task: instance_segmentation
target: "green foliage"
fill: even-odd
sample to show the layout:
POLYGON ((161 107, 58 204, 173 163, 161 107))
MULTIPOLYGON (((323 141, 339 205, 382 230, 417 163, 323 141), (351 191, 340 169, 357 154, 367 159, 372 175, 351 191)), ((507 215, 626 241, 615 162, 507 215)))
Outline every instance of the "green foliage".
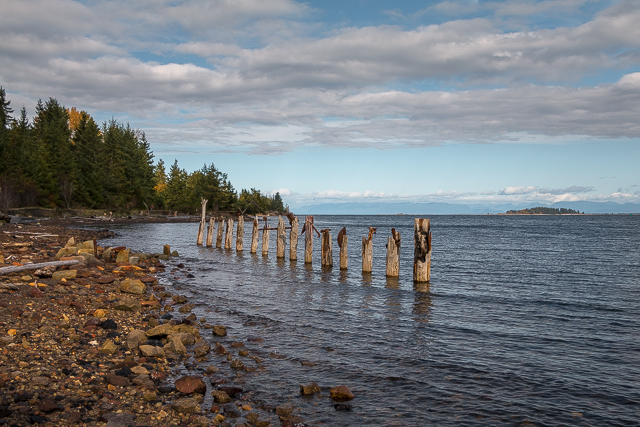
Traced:
POLYGON ((580 212, 572 209, 564 208, 554 208, 546 207, 538 206, 540 207, 535 207, 527 209, 517 210, 511 210, 507 211, 507 214, 527 214, 525 215, 536 214, 554 215, 563 214, 580 214, 580 212))
POLYGON ((67 109, 52 98, 45 102, 39 100, 36 107, 36 115, 31 125, 23 106, 19 119, 15 119, 4 89, 0 86, 0 208, 27 206, 105 208, 114 211, 126 211, 154 206, 185 212, 200 212, 201 198, 208 199, 208 209, 228 211, 240 210, 251 214, 273 211, 286 212, 280 193, 268 198, 255 189, 243 190, 239 198, 225 173, 218 170, 213 163, 189 174, 178 166, 177 159, 167 173, 163 160, 154 165, 152 151, 144 133, 133 129, 113 119, 99 126, 87 112, 75 108, 67 109))

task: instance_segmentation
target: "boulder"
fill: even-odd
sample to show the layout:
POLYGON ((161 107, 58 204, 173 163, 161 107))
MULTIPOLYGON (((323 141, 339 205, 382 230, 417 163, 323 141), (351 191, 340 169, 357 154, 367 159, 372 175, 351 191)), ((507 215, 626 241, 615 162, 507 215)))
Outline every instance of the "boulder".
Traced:
POLYGON ((175 332, 168 337, 170 338, 175 336, 180 339, 183 345, 192 345, 194 344, 196 339, 194 335, 190 333, 186 332, 175 332))
POLYGON ((318 393, 320 393, 320 388, 317 383, 312 383, 308 384, 301 384, 300 386, 301 394, 306 395, 312 395, 318 393))
POLYGON ((242 415, 240 411, 236 405, 232 403, 227 403, 229 404, 224 404, 222 407, 224 412, 224 416, 228 418, 240 418, 242 415))
POLYGON ((345 385, 342 385, 335 387, 330 390, 331 397, 333 400, 340 401, 350 400, 355 397, 348 387, 345 385))
POLYGON ((227 336, 227 334, 226 327, 221 325, 214 325, 212 329, 213 335, 216 336, 223 336, 221 337, 227 336))
POLYGON ((146 293, 146 285, 139 280, 135 279, 127 279, 122 281, 119 288, 120 292, 133 294, 140 295, 146 293))
POLYGON ((113 374, 108 374, 107 373, 106 378, 107 383, 115 386, 122 387, 126 387, 130 385, 129 380, 125 377, 113 374))
POLYGON ((226 392, 219 390, 215 390, 211 393, 212 395, 215 403, 224 404, 231 402, 231 398, 230 397, 226 392))
POLYGON ((114 304, 113 309, 123 311, 139 311, 141 308, 141 304, 136 298, 126 297, 119 300, 114 304))
POLYGON ((169 342, 166 347, 166 351, 167 350, 174 353, 181 354, 186 354, 187 351, 185 347, 179 337, 174 334, 174 335, 169 336, 168 341, 169 339, 169 342))
POLYGON ((59 250, 54 259, 56 260, 56 261, 61 259, 63 257, 76 254, 76 248, 74 247, 64 247, 59 250))
POLYGON ((129 259, 130 255, 130 249, 126 249, 118 252, 116 256, 116 263, 127 263, 129 259))
POLYGON ((100 349, 100 353, 105 354, 112 354, 116 352, 117 351, 117 347, 115 343, 110 339, 108 339, 103 345, 100 349))
POLYGON ((145 357, 159 357, 164 358, 165 354, 162 348, 157 347, 149 345, 140 345, 139 348, 142 353, 145 357))
POLYGON ((204 394, 206 391, 206 385, 202 378, 198 376, 184 376, 175 381, 175 387, 180 393, 187 394, 194 394, 192 393, 204 394))
POLYGON ((155 327, 147 331, 146 332, 146 336, 150 338, 163 338, 174 333, 174 327, 167 323, 155 327))
POLYGON ((206 343, 202 343, 194 348, 194 353, 197 359, 205 356, 209 353, 211 349, 210 345, 206 343))
POLYGON ((128 334, 126 344, 127 348, 131 350, 137 348, 142 344, 143 344, 147 341, 147 337, 145 332, 141 330, 133 330, 128 334))
POLYGON ((186 414, 191 414, 197 412, 200 408, 200 404, 196 399, 192 398, 183 398, 178 400, 172 404, 172 408, 178 412, 186 414))

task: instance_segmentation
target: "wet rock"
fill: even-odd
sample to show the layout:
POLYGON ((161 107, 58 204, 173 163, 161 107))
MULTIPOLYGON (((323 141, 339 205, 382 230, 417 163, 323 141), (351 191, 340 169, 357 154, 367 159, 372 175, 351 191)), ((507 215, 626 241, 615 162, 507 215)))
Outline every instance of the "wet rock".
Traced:
POLYGON ((209 344, 205 343, 201 343, 201 344, 195 347, 194 349, 194 353, 197 359, 205 356, 210 352, 211 348, 209 344))
POLYGON ((116 352, 117 351, 117 347, 115 343, 110 339, 108 339, 103 345, 100 349, 100 353, 105 354, 112 354, 116 352))
POLYGON ((230 345, 230 347, 235 348, 239 348, 244 347, 244 343, 240 342, 232 342, 230 345))
POLYGON ((149 345, 142 345, 138 347, 140 348, 139 349, 145 357, 158 357, 162 358, 166 355, 165 354, 162 348, 157 347, 149 345))
POLYGON ((177 304, 182 304, 186 302, 187 302, 187 298, 185 296, 176 294, 172 296, 172 300, 177 304))
POLYGON ((216 354, 223 355, 227 353, 227 351, 225 347, 221 344, 217 342, 214 348, 214 351, 216 354))
POLYGON ((245 369, 245 364, 244 366, 243 362, 238 359, 234 359, 231 364, 231 368, 236 369, 245 369))
POLYGON ((106 378, 107 383, 118 387, 128 387, 130 384, 129 380, 125 377, 113 374, 108 374, 107 373, 106 378))
POLYGON ((198 337, 200 336, 199 331, 198 329, 192 326, 184 324, 175 325, 173 329, 175 333, 188 333, 194 336, 194 337, 198 337))
POLYGON ((96 279, 96 282, 100 284, 109 284, 115 281, 115 277, 110 275, 106 275, 108 276, 102 276, 96 279))
POLYGON ((245 357, 249 355, 249 354, 248 350, 241 350, 238 352, 239 356, 241 356, 245 357))
POLYGON ((136 376, 133 380, 134 384, 142 387, 148 389, 155 389, 155 385, 153 381, 150 378, 148 374, 143 374, 136 376))
POLYGON ((186 332, 177 332, 172 334, 167 338, 177 337, 179 338, 183 345, 192 345, 196 342, 196 338, 193 334, 186 332))
POLYGON ((231 403, 229 403, 222 406, 223 412, 225 417, 230 418, 238 418, 242 416, 242 414, 235 404, 231 403))
POLYGON ((200 417, 195 417, 191 422, 191 426, 198 427, 209 427, 211 424, 210 420, 205 416, 198 416, 200 417))
POLYGON ((37 386, 46 387, 50 382, 49 378, 42 376, 35 376, 37 377, 33 377, 30 383, 31 386, 37 386))
POLYGON ((155 392, 150 390, 146 390, 143 394, 143 399, 148 402, 152 402, 156 400, 157 400, 157 396, 155 392))
POLYGON ((117 330, 117 323, 112 319, 107 319, 103 321, 98 325, 98 326, 103 329, 112 330, 117 330))
POLYGON ((335 387, 330 390, 331 397, 333 400, 340 401, 350 400, 355 397, 348 387, 345 385, 342 385, 335 387))
POLYGON ((352 409, 352 405, 348 403, 336 403, 335 405, 334 403, 334 408, 338 411, 348 411, 352 409))
POLYGON ((214 325, 212 329, 212 332, 214 336, 223 336, 221 337, 227 336, 227 331, 225 326, 219 325, 214 325))
POLYGON ((218 386, 218 390, 227 393, 230 397, 234 397, 234 398, 239 395, 242 394, 243 390, 241 387, 233 386, 218 386))
POLYGON ((194 413, 200 410, 200 406, 199 402, 196 399, 192 398, 182 398, 173 403, 171 407, 179 413, 190 414, 194 413))
POLYGON ((206 392, 206 385, 202 378, 198 376, 184 376, 175 381, 175 388, 180 392, 184 394, 190 394, 195 393, 202 394, 206 392))
POLYGON ((293 411, 294 409, 294 405, 289 403, 290 404, 286 404, 277 406, 275 411, 277 415, 285 417, 289 416, 293 411))
POLYGON ((52 279, 55 280, 60 280, 64 279, 66 280, 75 279, 77 275, 77 270, 60 270, 52 274, 52 279))
POLYGON ((180 307, 178 311, 181 313, 187 313, 191 312, 194 307, 194 305, 192 304, 187 304, 181 307, 180 307))
POLYGON ((169 342, 166 347, 166 350, 174 353, 181 354, 186 354, 187 351, 180 338, 174 335, 172 335, 168 337, 169 341, 169 342))
POLYGON ((134 330, 128 334, 126 344, 127 348, 131 350, 139 347, 139 345, 144 344, 147 340, 146 332, 141 330, 137 329, 139 330, 134 330))
POLYGON ((131 427, 135 426, 135 422, 136 416, 130 413, 114 413, 110 414, 106 414, 102 416, 107 422, 106 427, 131 427))
POLYGON ((141 304, 136 298, 126 297, 119 300, 114 304, 113 309, 123 311, 139 311, 141 308, 141 304))
POLYGON ((120 292, 139 295, 146 293, 146 285, 139 280, 135 279, 127 279, 122 281, 119 288, 120 292))
POLYGON ((215 403, 221 404, 225 404, 231 402, 231 397, 225 392, 221 390, 215 390, 211 393, 212 395, 215 403))
POLYGON ((320 393, 320 388, 317 383, 312 383, 308 384, 301 384, 300 386, 301 394, 306 395, 312 395, 318 393, 320 393))
POLYGON ((43 399, 38 405, 38 409, 42 412, 48 413, 62 409, 56 402, 50 399, 43 399))
POLYGON ((105 310, 101 309, 98 309, 94 311, 94 316, 98 318, 102 318, 106 317, 107 313, 105 310))
POLYGON ((131 368, 130 367, 131 372, 132 372, 137 375, 149 374, 149 373, 148 369, 143 366, 138 365, 131 368))
POLYGON ((164 324, 155 327, 147 331, 146 332, 146 336, 150 338, 163 338, 167 336, 172 334, 174 331, 173 326, 169 324, 164 324))
POLYGON ((116 256, 116 263, 127 263, 129 259, 130 255, 130 251, 129 249, 125 249, 118 252, 116 256))
POLYGON ((210 375, 214 373, 216 373, 220 370, 218 368, 212 365, 209 365, 206 369, 205 374, 210 375))

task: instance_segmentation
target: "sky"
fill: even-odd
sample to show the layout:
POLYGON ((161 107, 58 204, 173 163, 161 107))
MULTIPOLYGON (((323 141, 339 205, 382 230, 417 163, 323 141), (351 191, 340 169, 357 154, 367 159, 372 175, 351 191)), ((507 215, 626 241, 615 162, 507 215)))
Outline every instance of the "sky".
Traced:
POLYGON ((2 0, 0 18, 0 83, 17 112, 23 105, 32 116, 38 99, 56 98, 62 105, 88 111, 99 123, 113 118, 144 131, 156 158, 170 165, 176 160, 189 172, 211 163, 226 174, 237 190, 254 187, 272 195, 278 190, 292 210, 317 203, 438 202, 487 205, 511 203, 520 205, 578 201, 640 203, 640 1, 557 0, 485 1, 421 1, 335 0, 297 2, 290 0, 82 0, 2 0))

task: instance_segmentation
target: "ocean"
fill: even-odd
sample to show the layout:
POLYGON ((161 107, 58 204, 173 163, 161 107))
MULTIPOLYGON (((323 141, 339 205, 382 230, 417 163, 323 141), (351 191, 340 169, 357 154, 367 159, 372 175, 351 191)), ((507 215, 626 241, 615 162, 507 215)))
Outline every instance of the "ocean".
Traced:
MULTIPOLYGON (((304 265, 304 238, 299 239, 297 264, 286 260, 277 260, 275 231, 271 232, 269 256, 255 255, 249 254, 251 222, 245 222, 244 252, 229 250, 196 246, 197 224, 136 224, 110 227, 120 235, 100 243, 106 246, 126 246, 142 252, 162 252, 162 244, 170 244, 181 256, 166 263, 169 268, 183 262, 188 269, 165 273, 160 281, 169 291, 187 295, 198 317, 227 326, 229 335, 223 343, 243 341, 252 354, 262 359, 264 368, 236 379, 255 401, 271 407, 292 402, 308 424, 334 426, 515 425, 556 426, 636 426, 640 424, 640 217, 625 215, 546 216, 423 216, 431 219, 433 249, 430 284, 415 285, 412 280, 413 240, 413 216, 315 216, 315 227, 332 229, 334 268, 320 268, 320 239, 314 235, 314 264, 304 265), (385 245, 392 226, 401 233, 400 279, 385 278, 385 245), (361 239, 375 226, 373 272, 368 276, 361 273, 361 239), (349 410, 337 410, 327 394, 330 387, 346 384, 356 396, 349 410), (344 225, 349 239, 349 269, 342 273, 339 268, 337 234, 344 225), (300 396, 300 384, 316 382, 323 388, 320 396, 300 396), (257 337, 264 339, 262 343, 248 340, 257 337)), ((210 362, 191 369, 202 369, 219 358, 212 354, 210 362)), ((270 218, 270 226, 276 227, 277 218, 270 218)), ((213 335, 205 338, 215 345, 213 335)))

